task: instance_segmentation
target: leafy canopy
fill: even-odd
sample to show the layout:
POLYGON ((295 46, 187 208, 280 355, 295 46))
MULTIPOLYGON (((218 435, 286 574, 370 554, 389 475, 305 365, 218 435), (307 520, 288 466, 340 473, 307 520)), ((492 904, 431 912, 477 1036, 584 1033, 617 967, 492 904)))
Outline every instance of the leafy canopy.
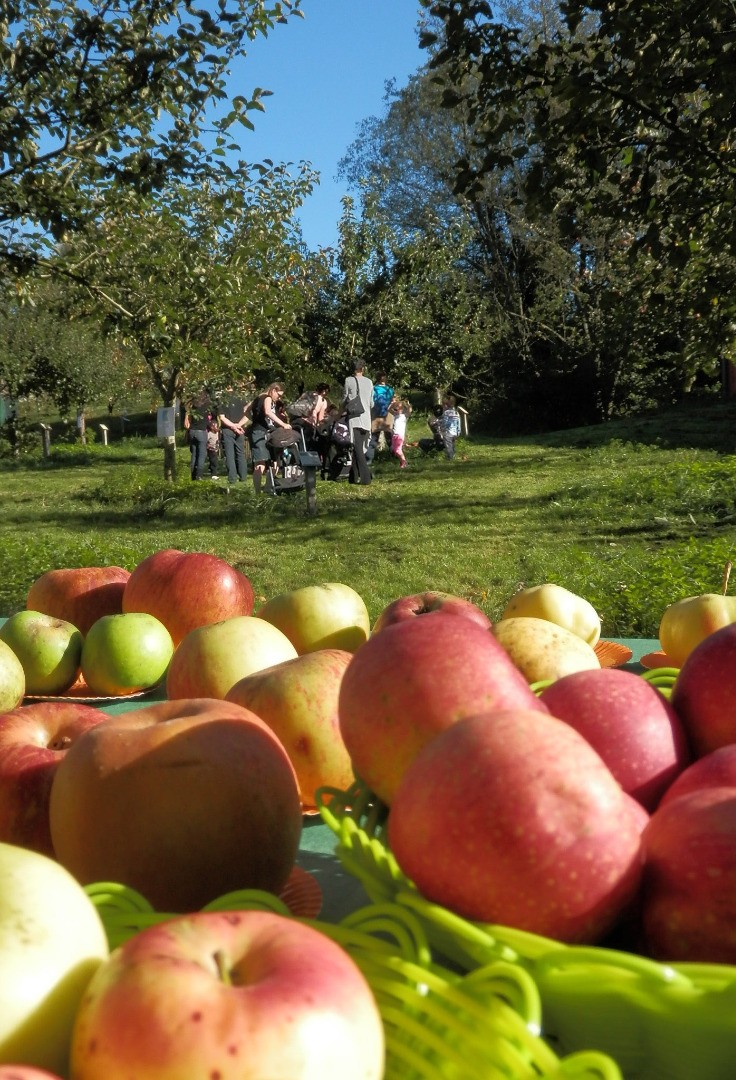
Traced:
POLYGON ((245 54, 249 42, 299 11, 300 0, 220 0, 200 6, 185 0, 6 0, 0 7, 0 268, 25 273, 34 263, 41 245, 57 240, 95 214, 110 187, 132 187, 145 193, 159 188, 169 176, 193 179, 205 177, 216 168, 221 178, 228 175, 225 152, 239 149, 229 131, 235 122, 252 128, 249 112, 263 109, 261 87, 227 102, 227 78, 232 61, 245 54))

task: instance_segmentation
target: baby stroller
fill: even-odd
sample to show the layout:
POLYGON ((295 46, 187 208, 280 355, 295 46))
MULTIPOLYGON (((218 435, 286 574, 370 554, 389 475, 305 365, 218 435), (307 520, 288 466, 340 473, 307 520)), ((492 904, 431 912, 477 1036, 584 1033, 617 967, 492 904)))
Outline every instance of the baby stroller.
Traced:
POLYGON ((294 429, 274 428, 269 433, 267 440, 270 456, 266 471, 266 492, 274 495, 289 491, 303 490, 306 483, 305 471, 302 465, 303 459, 307 454, 304 432, 294 429))
POLYGON ((350 474, 353 450, 350 438, 349 425, 345 417, 341 416, 325 428, 322 434, 323 443, 321 455, 321 478, 335 481, 348 478, 350 474))

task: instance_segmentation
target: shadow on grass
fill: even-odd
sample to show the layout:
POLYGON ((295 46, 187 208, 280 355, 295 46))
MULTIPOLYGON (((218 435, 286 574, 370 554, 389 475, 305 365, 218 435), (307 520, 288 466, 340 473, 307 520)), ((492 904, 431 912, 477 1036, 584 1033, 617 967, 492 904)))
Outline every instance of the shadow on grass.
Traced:
POLYGON ((704 450, 729 455, 736 453, 736 399, 720 400, 709 397, 692 397, 671 408, 655 414, 624 418, 596 426, 573 429, 511 441, 529 445, 568 448, 598 448, 617 442, 654 446, 670 450, 704 450))

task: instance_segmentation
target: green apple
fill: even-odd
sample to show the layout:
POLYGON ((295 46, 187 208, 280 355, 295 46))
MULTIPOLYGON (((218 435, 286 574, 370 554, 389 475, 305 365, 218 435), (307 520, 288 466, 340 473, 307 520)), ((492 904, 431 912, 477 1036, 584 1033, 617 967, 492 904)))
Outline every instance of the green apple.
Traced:
POLYGON ((170 633, 158 619, 144 611, 103 616, 92 625, 84 641, 81 659, 82 673, 90 691, 101 695, 118 696, 150 688, 160 682, 166 673, 174 648, 170 633))
POLYGON ((307 586, 277 595, 267 602, 257 614, 258 618, 268 621, 288 637, 299 655, 325 649, 340 649, 353 653, 368 639, 370 632, 370 619, 365 603, 360 595, 348 585, 331 582, 307 586))
POLYGON ((22 610, 11 616, 0 629, 0 639, 10 646, 22 664, 25 676, 25 693, 35 695, 54 695, 64 693, 76 680, 79 673, 83 639, 82 634, 72 623, 34 610, 22 610))
POLYGON ((563 587, 553 583, 547 583, 520 590, 511 598, 502 614, 502 620, 514 617, 529 617, 543 619, 558 625, 575 634, 594 647, 600 638, 601 628, 601 619, 589 601, 563 587))
POLYGON ((109 955, 105 930, 95 907, 78 882, 57 861, 24 848, 0 842, 0 1061, 29 1065, 66 1075, 73 1022, 83 995, 94 972, 109 955))
POLYGON ((21 704, 25 693, 25 675, 22 664, 11 648, 0 639, 0 711, 4 712, 12 710, 21 704))

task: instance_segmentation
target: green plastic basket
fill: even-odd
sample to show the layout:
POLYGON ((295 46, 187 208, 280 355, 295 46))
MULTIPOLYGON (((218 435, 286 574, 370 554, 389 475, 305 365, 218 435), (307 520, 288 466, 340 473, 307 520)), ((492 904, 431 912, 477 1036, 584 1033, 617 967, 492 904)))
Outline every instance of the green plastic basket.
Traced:
POLYGON ((519 967, 533 978, 542 1002, 542 1035, 560 1055, 595 1049, 616 1060, 626 1080, 732 1080, 736 1073, 736 966, 688 963, 664 964, 630 953, 602 947, 571 946, 509 927, 470 922, 425 899, 401 871, 385 841, 386 808, 359 783, 347 790, 323 789, 318 795, 321 817, 337 836, 336 854, 347 871, 357 877, 374 903, 393 903, 412 912, 420 921, 435 956, 465 972, 473 972, 495 961, 519 967))
MULTIPOLYGON (((621 1080, 621 1071, 610 1057, 597 1051, 561 1055, 540 1037, 541 1001, 534 980, 522 966, 495 958, 466 972, 446 968, 434 960, 422 919, 405 905, 386 903, 367 905, 335 925, 313 919, 300 919, 335 940, 351 955, 371 986, 382 1018, 386 1043, 385 1080, 621 1080)), ((111 947, 116 947, 140 930, 174 916, 156 912, 139 893, 120 885, 103 883, 86 887, 105 925, 111 947)), ((268 893, 248 890, 229 894, 209 904, 205 910, 269 910, 293 918, 282 901, 268 893)))

